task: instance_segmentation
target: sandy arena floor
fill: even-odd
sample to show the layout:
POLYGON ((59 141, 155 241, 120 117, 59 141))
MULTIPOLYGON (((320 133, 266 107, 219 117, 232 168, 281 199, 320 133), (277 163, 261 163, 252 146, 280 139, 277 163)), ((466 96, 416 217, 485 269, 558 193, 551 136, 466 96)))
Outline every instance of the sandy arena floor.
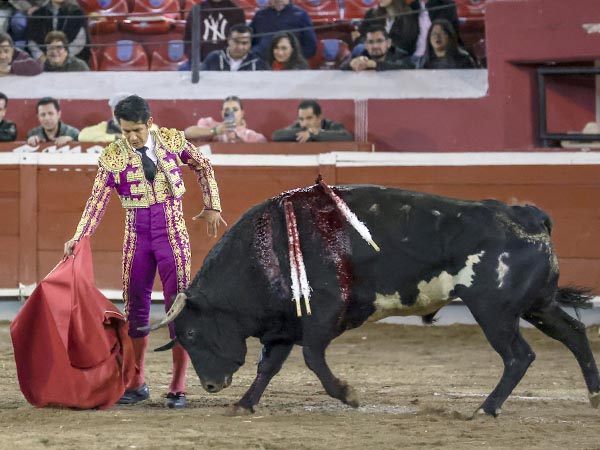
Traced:
MULTIPOLYGON (((566 348, 534 330, 524 330, 525 336, 537 353, 537 359, 504 406, 499 419, 483 418, 467 420, 495 385, 501 373, 501 361, 485 340, 478 326, 463 325, 426 327, 373 324, 346 333, 331 344, 327 358, 334 372, 354 385, 360 396, 362 407, 352 409, 327 396, 315 375, 305 367, 299 347, 295 349, 280 373, 271 384, 253 416, 231 417, 225 415, 227 406, 238 399, 253 380, 260 348, 255 339, 250 342, 246 365, 235 375, 232 387, 212 396, 203 391, 191 366, 187 373, 189 408, 175 411, 164 409, 163 404, 170 373, 170 354, 150 353, 147 359, 147 376, 151 391, 151 400, 132 406, 116 406, 106 411, 75 411, 64 409, 37 409, 30 406, 19 391, 7 322, 0 324, 0 449, 282 449, 526 449, 600 449, 600 412, 589 407, 584 382, 575 360, 566 348)), ((596 326, 587 330, 596 355, 600 354, 600 342, 596 326)), ((152 349, 168 341, 163 329, 151 337, 152 349)))

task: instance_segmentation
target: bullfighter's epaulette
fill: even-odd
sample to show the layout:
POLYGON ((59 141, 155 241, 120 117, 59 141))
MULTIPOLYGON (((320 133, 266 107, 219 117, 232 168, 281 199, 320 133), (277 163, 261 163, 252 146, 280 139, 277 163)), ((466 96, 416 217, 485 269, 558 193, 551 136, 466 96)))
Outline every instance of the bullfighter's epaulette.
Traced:
POLYGON ((119 140, 112 143, 106 147, 101 154, 98 161, 101 166, 109 172, 116 173, 123 171, 126 167, 128 160, 128 150, 126 145, 123 140, 119 140))
POLYGON ((185 145, 186 141, 184 133, 174 128, 167 128, 161 127, 157 133, 155 134, 167 150, 171 153, 180 153, 185 145))

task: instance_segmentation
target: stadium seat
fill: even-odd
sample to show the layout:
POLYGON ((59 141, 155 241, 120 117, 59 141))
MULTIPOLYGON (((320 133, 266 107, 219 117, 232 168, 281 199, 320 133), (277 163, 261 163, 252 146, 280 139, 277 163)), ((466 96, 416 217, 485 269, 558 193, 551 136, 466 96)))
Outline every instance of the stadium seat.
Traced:
POLYGON ((457 13, 461 26, 461 30, 466 27, 482 28, 485 17, 485 0, 463 0, 456 3, 457 13))
POLYGON ((116 44, 105 47, 100 58, 98 70, 103 71, 148 71, 148 58, 143 48, 139 43, 129 40, 119 40, 116 44))
POLYGON ((338 69, 343 61, 350 55, 350 50, 348 46, 344 41, 337 39, 322 39, 318 41, 316 54, 310 59, 309 63, 312 69, 338 69))
POLYGON ((159 34, 166 33, 172 29, 176 20, 180 20, 180 7, 179 0, 137 0, 133 8, 132 15, 121 22, 120 28, 123 31, 141 34, 159 34))
POLYGON ((179 70, 181 66, 185 64, 188 60, 184 53, 184 42, 181 40, 171 40, 166 47, 162 47, 158 50, 154 51, 152 54, 150 69, 152 71, 175 71, 179 70))
POLYGON ((244 9, 246 20, 251 21, 258 9, 262 8, 268 5, 268 0, 236 0, 236 2, 240 7, 244 9))
POLYGON ((129 8, 126 0, 82 0, 79 3, 88 16, 88 29, 92 35, 116 33, 118 27, 116 22, 128 14, 129 8))
POLYGON ((338 1, 336 0, 296 0, 293 4, 307 11, 313 23, 317 25, 319 24, 330 23, 337 21, 341 19, 341 13, 338 1))
POLYGON ((347 20, 358 19, 363 19, 366 12, 373 7, 377 6, 377 0, 344 0, 343 15, 343 19, 347 20))

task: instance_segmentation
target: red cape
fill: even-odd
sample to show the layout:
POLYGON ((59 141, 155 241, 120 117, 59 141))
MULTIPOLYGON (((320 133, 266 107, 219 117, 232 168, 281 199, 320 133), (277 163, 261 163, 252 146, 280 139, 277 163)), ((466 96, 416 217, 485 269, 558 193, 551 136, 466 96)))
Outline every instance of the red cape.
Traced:
POLYGON ((93 408, 106 409, 115 403, 122 395, 135 372, 135 362, 132 344, 127 332, 127 323, 122 313, 95 287, 90 242, 86 236, 75 246, 74 255, 61 262, 36 288, 11 324, 10 329, 20 388, 28 402, 37 407, 58 406, 86 409, 93 408))

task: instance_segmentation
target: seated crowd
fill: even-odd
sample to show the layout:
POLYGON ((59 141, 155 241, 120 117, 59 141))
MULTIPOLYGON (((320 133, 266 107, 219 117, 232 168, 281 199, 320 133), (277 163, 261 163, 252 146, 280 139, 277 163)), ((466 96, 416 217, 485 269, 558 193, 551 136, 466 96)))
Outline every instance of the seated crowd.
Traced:
MULTIPOLYGON (((105 121, 88 126, 80 130, 64 122, 58 100, 51 97, 44 97, 37 102, 35 110, 39 125, 27 131, 26 143, 34 147, 44 143, 51 143, 61 146, 73 141, 107 143, 122 137, 121 130, 114 114, 114 109, 119 102, 132 94, 126 93, 117 93, 110 98, 108 103, 113 115, 105 121)), ((223 100, 220 121, 210 117, 200 118, 195 125, 185 128, 185 135, 188 140, 236 143, 244 142, 248 143, 267 142, 267 138, 262 134, 247 127, 242 100, 235 96, 229 96, 223 100)), ((314 100, 303 100, 297 108, 297 121, 285 128, 275 131, 272 136, 272 141, 311 142, 340 141, 353 141, 355 136, 340 123, 323 118, 321 106, 314 100)), ((14 142, 17 137, 17 125, 6 118, 9 98, 0 91, 0 142, 14 142)))
MULTIPOLYGON (((201 71, 307 70, 318 53, 318 38, 310 15, 303 9, 287 0, 269 0, 266 6, 256 11, 248 24, 244 10, 232 0, 204 0, 193 6, 187 18, 183 32, 183 62, 178 70, 190 70, 193 53, 191 42, 195 8, 199 9, 201 41, 197 48, 201 71)), ((453 0, 377 0, 374 7, 367 10, 361 23, 348 32, 343 46, 349 45, 351 51, 335 68, 354 71, 375 70, 475 68, 477 64, 464 47, 460 35, 456 6, 453 0)), ((100 54, 103 44, 92 44, 88 27, 88 17, 75 0, 5 1, 0 8, 0 75, 35 75, 45 71, 89 71, 93 52, 100 54)))

